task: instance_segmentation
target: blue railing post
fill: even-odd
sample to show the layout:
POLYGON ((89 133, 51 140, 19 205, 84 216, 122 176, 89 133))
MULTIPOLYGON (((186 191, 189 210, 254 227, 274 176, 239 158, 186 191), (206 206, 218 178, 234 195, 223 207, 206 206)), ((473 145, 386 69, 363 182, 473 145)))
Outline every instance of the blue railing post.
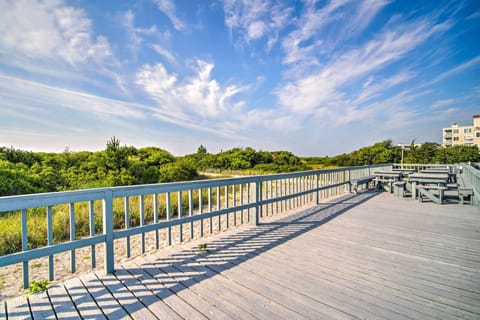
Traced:
POLYGON ((317 174, 316 173, 314 177, 315 189, 315 202, 317 206, 320 202, 319 195, 319 175, 317 174))
POLYGON ((103 200, 103 232, 105 236, 105 244, 104 263, 105 273, 114 273, 114 248, 113 225, 113 197, 111 189, 105 189, 105 196, 103 200))
POLYGON ((346 180, 348 183, 348 192, 351 193, 352 193, 352 189, 351 191, 352 186, 351 179, 352 181, 351 177, 352 177, 351 173, 351 169, 348 169, 346 173, 347 175, 346 180))
MULTIPOLYGON (((22 245, 22 250, 23 252, 28 250, 28 237, 27 230, 28 232, 27 223, 27 213, 26 209, 22 209, 21 212, 21 233, 22 237, 21 241, 22 245)), ((23 270, 23 288, 26 289, 29 287, 29 269, 28 265, 29 265, 28 261, 24 261, 22 264, 23 270)))
POLYGON ((249 202, 251 203, 255 203, 255 207, 249 208, 249 221, 251 225, 256 226, 258 225, 259 215, 259 182, 258 180, 249 184, 249 202))

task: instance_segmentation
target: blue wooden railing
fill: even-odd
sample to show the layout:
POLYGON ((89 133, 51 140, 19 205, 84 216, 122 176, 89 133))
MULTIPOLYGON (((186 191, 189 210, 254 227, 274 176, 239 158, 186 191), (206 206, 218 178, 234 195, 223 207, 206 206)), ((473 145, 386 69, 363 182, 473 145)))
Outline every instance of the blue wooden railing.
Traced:
POLYGON ((468 180, 472 186, 473 190, 473 195, 472 204, 478 207, 480 207, 480 170, 479 170, 474 167, 470 165, 466 165, 462 166, 462 173, 468 180))
POLYGON ((71 271, 76 272, 76 250, 85 247, 91 247, 91 267, 96 268, 95 246, 102 244, 104 248, 104 264, 105 272, 110 273, 114 271, 114 240, 126 238, 126 254, 130 257, 130 236, 141 235, 141 252, 145 253, 145 233, 155 232, 155 247, 159 248, 159 230, 168 230, 167 243, 172 244, 172 227, 179 226, 178 239, 182 243, 182 228, 184 224, 190 224, 190 237, 194 238, 193 222, 200 222, 200 230, 197 237, 204 237, 204 221, 208 219, 209 233, 213 233, 213 218, 216 217, 218 232, 222 227, 221 218, 228 229, 233 214, 233 224, 237 225, 237 214, 241 224, 247 221, 255 226, 263 217, 287 211, 303 205, 317 204, 323 199, 349 192, 351 180, 371 175, 376 170, 392 168, 391 164, 373 166, 351 167, 344 168, 236 178, 131 186, 14 196, 0 197, 0 214, 19 214, 21 218, 21 251, 0 256, 0 267, 19 263, 23 263, 23 287, 29 288, 29 261, 48 256, 49 280, 54 280, 54 255, 63 252, 70 252, 71 271), (35 248, 29 248, 28 227, 30 210, 44 210, 47 224, 46 246, 35 248), (67 242, 54 243, 53 223, 55 214, 59 207, 68 208, 69 217, 68 224, 70 238, 67 242), (75 217, 80 204, 88 208, 89 236, 77 239, 75 217), (132 198, 138 204, 139 226, 130 226, 132 198), (123 210, 122 215, 124 219, 122 229, 114 229, 114 211, 123 210), (146 196, 150 200, 148 209, 153 211, 153 219, 145 221, 146 202, 146 196), (101 233, 95 230, 95 217, 101 215, 102 225, 101 233), (161 212, 159 203, 163 198, 165 205, 161 208, 167 212, 161 212), (176 200, 176 204, 171 203, 176 200))

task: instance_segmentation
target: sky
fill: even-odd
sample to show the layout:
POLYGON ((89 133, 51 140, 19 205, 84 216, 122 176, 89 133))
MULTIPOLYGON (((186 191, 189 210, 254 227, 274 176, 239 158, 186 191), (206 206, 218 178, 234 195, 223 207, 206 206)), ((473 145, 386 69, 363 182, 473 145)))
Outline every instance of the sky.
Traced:
POLYGON ((313 1, 233 0, 148 0, 126 1, 0 0, 0 145, 25 150, 50 152, 103 150, 110 137, 117 137, 121 144, 138 147, 156 146, 178 155, 194 153, 201 144, 214 154, 235 147, 250 147, 266 151, 287 150, 302 156, 332 156, 388 139, 394 143, 441 142, 442 128, 452 124, 471 125, 473 114, 480 114, 480 1, 350 0, 313 1))

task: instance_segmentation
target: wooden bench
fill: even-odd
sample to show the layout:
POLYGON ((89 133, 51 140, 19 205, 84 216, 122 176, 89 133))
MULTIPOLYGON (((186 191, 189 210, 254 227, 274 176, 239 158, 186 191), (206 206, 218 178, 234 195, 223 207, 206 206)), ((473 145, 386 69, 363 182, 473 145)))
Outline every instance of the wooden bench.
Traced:
POLYGON ((393 191, 393 186, 394 180, 390 178, 382 178, 376 177, 375 179, 376 185, 375 187, 376 191, 384 190, 390 193, 394 192, 393 191))
POLYGON ((421 202, 426 198, 438 204, 442 204, 443 202, 444 193, 447 189, 448 188, 444 186, 428 185, 417 185, 416 188, 417 189, 419 202, 421 202), (433 194, 434 191, 437 195, 433 194))
POLYGON ((403 198, 404 196, 405 198, 406 185, 406 181, 397 181, 393 183, 393 190, 394 196, 403 198))
POLYGON ((464 177, 462 175, 458 175, 457 179, 458 187, 458 195, 460 203, 461 205, 465 204, 465 200, 469 201, 470 204, 474 204, 472 200, 474 192, 473 193, 473 188, 469 181, 464 177))
POLYGON ((375 179, 375 176, 367 176, 357 179, 351 180, 351 187, 353 187, 354 193, 357 193, 359 190, 359 186, 364 185, 365 185, 365 188, 368 189, 368 185, 375 179))

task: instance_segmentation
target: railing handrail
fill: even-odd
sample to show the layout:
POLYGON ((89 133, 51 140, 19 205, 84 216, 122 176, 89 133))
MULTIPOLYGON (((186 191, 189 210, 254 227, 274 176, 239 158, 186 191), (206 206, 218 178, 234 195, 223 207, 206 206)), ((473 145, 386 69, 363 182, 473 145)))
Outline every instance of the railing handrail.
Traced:
MULTIPOLYGON (((24 271, 24 288, 29 286, 28 264, 30 260, 42 257, 49 257, 49 278, 53 281, 53 254, 71 250, 71 270, 75 270, 75 250, 87 246, 92 246, 92 269, 95 265, 95 245, 105 243, 105 271, 109 273, 114 271, 114 239, 127 238, 127 252, 129 252, 129 236, 142 233, 142 254, 144 249, 144 233, 177 226, 181 229, 183 224, 201 220, 203 229, 203 221, 217 216, 220 231, 220 216, 227 215, 227 228, 229 213, 241 211, 243 220, 243 212, 247 210, 247 221, 256 226, 265 206, 271 206, 281 204, 288 201, 283 211, 292 209, 305 201, 305 197, 310 196, 310 202, 318 204, 321 192, 328 192, 327 196, 349 193, 351 180, 371 175, 377 168, 392 168, 391 164, 323 169, 286 173, 239 177, 156 184, 113 187, 46 193, 0 197, 0 213, 20 211, 22 223, 22 251, 0 257, 0 267, 22 262, 24 271), (128 198, 138 196, 142 198, 147 195, 155 195, 152 206, 154 213, 154 223, 145 224, 144 215, 144 202, 140 200, 140 226, 129 227, 129 209, 125 209, 125 229, 114 230, 113 221, 114 199, 123 198, 127 205, 128 198), (47 207, 47 246, 28 250, 27 209, 47 207), (70 205, 70 240, 54 245, 52 230, 52 207, 66 204, 70 205), (79 202, 89 202, 90 236, 80 239, 75 239, 75 205, 79 202), (94 201, 103 201, 102 212, 103 229, 101 234, 95 234, 93 226, 94 201), (208 190, 208 208, 203 212, 205 204, 201 203, 202 192, 198 192, 199 199, 198 212, 193 214, 194 207, 191 194, 196 190, 208 190), (160 194, 166 194, 166 220, 159 221, 157 199, 160 194), (178 208, 177 217, 172 218, 170 196, 177 192, 178 208), (188 212, 182 212, 182 192, 189 192, 188 212), (213 207, 212 190, 216 189, 217 196, 215 211, 213 207), (222 208, 220 201, 222 195, 219 188, 223 188, 225 204, 222 208), (234 200, 240 191, 240 199, 234 200)), ((167 242, 171 243, 170 234, 167 242)))
POLYGON ((474 167, 470 165, 466 165, 462 166, 462 172, 465 178, 469 181, 472 186, 474 190, 473 195, 472 204, 478 206, 476 207, 480 207, 480 170, 479 170, 474 167))
POLYGON ((53 192, 8 196, 0 197, 0 212, 11 211, 46 206, 50 206, 72 202, 79 202, 91 200, 102 200, 106 191, 110 191, 116 197, 143 195, 158 193, 185 191, 192 189, 206 188, 214 186, 222 186, 245 183, 257 182, 299 177, 307 175, 311 175, 338 172, 342 172, 347 170, 372 169, 391 165, 389 164, 382 164, 378 165, 354 166, 346 167, 301 171, 285 173, 227 178, 210 179, 202 180, 138 185, 96 188, 79 190, 53 192))

